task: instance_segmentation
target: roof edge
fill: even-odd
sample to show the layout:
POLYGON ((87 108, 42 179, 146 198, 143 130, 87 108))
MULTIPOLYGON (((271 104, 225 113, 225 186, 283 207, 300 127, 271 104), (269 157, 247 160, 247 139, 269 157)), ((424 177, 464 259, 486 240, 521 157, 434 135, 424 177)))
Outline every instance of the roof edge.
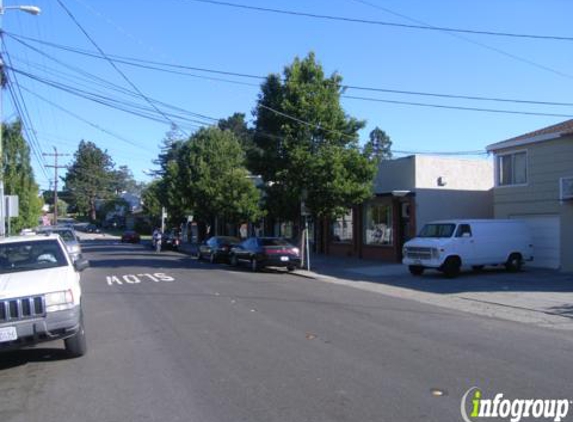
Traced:
POLYGON ((559 138, 563 135, 568 133, 560 132, 555 132, 553 133, 545 134, 514 140, 508 140, 488 145, 486 148, 486 152, 490 152, 502 149, 516 147, 530 144, 538 142, 542 142, 551 140, 559 138))

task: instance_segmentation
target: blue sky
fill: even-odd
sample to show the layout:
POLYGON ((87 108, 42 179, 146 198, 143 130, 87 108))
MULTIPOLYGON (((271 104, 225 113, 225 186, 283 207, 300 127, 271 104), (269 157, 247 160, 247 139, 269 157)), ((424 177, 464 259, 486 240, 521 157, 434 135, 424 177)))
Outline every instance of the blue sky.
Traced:
MULTIPOLYGON (((337 71, 348 85, 395 90, 523 100, 573 103, 573 41, 523 39, 430 31, 266 13, 186 0, 120 0, 61 0, 85 31, 106 54, 261 76, 279 72, 295 58, 314 52, 328 74, 337 71)), ((342 105, 349 115, 368 121, 361 137, 364 141, 376 125, 389 133, 396 151, 442 152, 483 150, 486 145, 573 117, 573 107, 480 101, 350 90, 345 95, 437 105, 565 115, 561 117, 478 112, 342 98, 342 105)), ((412 24, 509 33, 572 36, 569 16, 573 16, 573 1, 561 0, 227 0, 231 3, 366 20, 412 24)), ((129 165, 137 180, 150 180, 143 172, 151 167, 160 143, 169 128, 167 121, 152 121, 82 99, 43 84, 19 73, 16 80, 30 122, 28 130, 36 133, 35 141, 43 152, 73 153, 81 139, 90 140, 108 151, 118 165, 129 165)), ((208 117, 223 118, 242 111, 250 118, 260 89, 257 80, 198 72, 185 76, 117 64, 123 73, 147 97, 208 117)), ((77 78, 77 68, 127 89, 133 90, 108 62, 57 49, 28 39, 23 41, 46 54, 42 55, 5 35, 6 54, 15 70, 125 102, 127 96, 77 78)), ((83 50, 97 51, 56 0, 29 0, 43 10, 39 17, 8 10, 1 24, 7 33, 83 50)), ((53 172, 34 160, 36 176, 42 188, 47 188, 53 172)), ((17 115, 8 91, 4 93, 4 119, 12 119, 17 115)), ((143 107, 150 107, 142 98, 131 98, 143 107)), ((197 126, 183 125, 188 134, 197 126)), ((5 5, 23 4, 5 0, 5 5)))

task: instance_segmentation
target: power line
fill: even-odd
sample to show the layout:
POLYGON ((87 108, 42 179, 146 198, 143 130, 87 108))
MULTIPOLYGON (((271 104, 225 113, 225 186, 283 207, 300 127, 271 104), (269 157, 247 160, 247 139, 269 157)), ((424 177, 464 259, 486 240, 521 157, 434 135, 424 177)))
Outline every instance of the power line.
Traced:
MULTIPOLYGON (((45 163, 43 162, 41 153, 42 151, 39 141, 36 136, 29 113, 18 83, 16 75, 12 73, 14 81, 11 84, 10 77, 6 70, 5 74, 8 80, 7 85, 15 109, 22 123, 23 130, 27 135, 27 140, 31 151, 44 175, 47 177, 47 173, 45 167, 45 163)), ((8 64, 12 63, 11 58, 7 50, 2 36, 2 43, 8 64)), ((10 66, 3 66, 3 68, 8 70, 10 66)))
POLYGON ((304 17, 326 20, 356 23, 381 26, 395 27, 411 29, 448 32, 503 37, 531 39, 559 41, 573 41, 573 37, 550 35, 527 34, 479 30, 421 25, 413 25, 382 21, 318 14, 279 9, 259 7, 213 0, 186 0, 190 1, 248 10, 252 10, 261 12, 304 17))
POLYGON ((480 112, 504 114, 523 115, 546 117, 550 117, 573 118, 573 115, 569 114, 547 113, 508 110, 484 108, 457 106, 452 106, 435 104, 401 101, 355 96, 346 96, 344 98, 364 101, 379 102, 391 104, 395 104, 413 106, 423 107, 464 111, 480 112))
MULTIPOLYGON (((481 42, 472 39, 462 35, 462 34, 451 32, 444 32, 445 34, 494 52, 520 62, 557 75, 563 77, 570 79, 573 79, 573 75, 561 71, 526 58, 517 55, 481 42)), ((440 29, 421 20, 415 19, 401 13, 396 12, 388 8, 370 2, 365 0, 348 0, 366 5, 383 11, 415 23, 433 27, 438 30, 440 29)))
MULTIPOLYGON (((185 70, 190 70, 216 74, 260 80, 265 80, 266 76, 216 69, 175 64, 165 63, 161 62, 116 55, 108 55, 116 62, 140 68, 212 80, 246 85, 251 86, 261 86, 258 84, 250 84, 219 78, 208 78, 204 76, 190 74, 183 72, 177 72, 161 68, 160 66, 185 70)), ((572 107, 573 103, 509 98, 492 97, 484 96, 460 94, 454 94, 420 91, 395 89, 378 87, 361 86, 349 84, 342 84, 341 88, 364 91, 378 92, 396 94, 433 97, 440 98, 498 102, 535 105, 554 106, 572 107)), ((89 51, 26 37, 5 32, 6 35, 18 41, 24 39, 58 49, 98 59, 102 59, 102 57, 89 51)), ((22 44, 31 47, 28 43, 22 44)))
POLYGON ((56 0, 58 3, 80 30, 86 37, 91 43, 117 72, 150 106, 156 110, 156 112, 163 116, 165 120, 173 126, 177 126, 175 122, 174 122, 151 101, 119 68, 112 60, 110 60, 106 54, 99 46, 95 41, 87 32, 82 26, 71 12, 64 4, 61 0, 56 0))

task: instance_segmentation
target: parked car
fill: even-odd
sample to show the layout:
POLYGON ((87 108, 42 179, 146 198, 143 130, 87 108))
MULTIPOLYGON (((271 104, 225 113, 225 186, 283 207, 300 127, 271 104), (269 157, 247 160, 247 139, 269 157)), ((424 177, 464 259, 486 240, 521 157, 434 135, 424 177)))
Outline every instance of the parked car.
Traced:
POLYGON ((422 274, 427 269, 437 269, 449 277, 456 277, 464 265, 480 271, 485 266, 493 266, 504 265, 508 271, 519 271, 525 262, 533 260, 533 247, 531 234, 526 224, 518 220, 450 220, 433 222, 425 225, 417 237, 405 243, 403 250, 403 264, 408 265, 410 273, 417 276, 422 274))
POLYGON ((141 239, 140 240, 140 235, 135 231, 131 230, 127 230, 122 234, 121 241, 123 243, 139 243, 141 239))
POLYGON ((230 263, 234 266, 247 262, 253 271, 257 271, 269 266, 276 267, 286 267, 288 271, 292 271, 299 267, 301 262, 299 249, 284 239, 277 237, 251 237, 232 248, 230 254, 230 263))
POLYGON ((85 354, 87 350, 82 307, 82 294, 80 284, 80 272, 88 266, 88 262, 83 259, 72 261, 61 238, 53 234, 48 235, 34 235, 11 237, 0 240, 0 351, 25 347, 46 341, 64 340, 65 349, 72 358, 85 354))
POLYGON ((239 238, 227 236, 213 236, 199 246, 198 255, 198 259, 206 259, 213 263, 220 261, 229 262, 229 254, 232 248, 241 242, 239 238))
POLYGON ((73 229, 66 226, 43 226, 38 229, 36 233, 41 234, 47 235, 53 233, 58 235, 61 237, 65 244, 68 252, 72 258, 73 261, 75 261, 82 258, 82 251, 79 239, 73 229))
POLYGON ((85 227, 85 231, 89 233, 100 233, 101 231, 99 227, 97 225, 93 224, 89 224, 85 227))
POLYGON ((179 248, 180 242, 180 238, 178 234, 175 230, 174 230, 163 233, 161 240, 161 248, 164 249, 178 250, 179 248))

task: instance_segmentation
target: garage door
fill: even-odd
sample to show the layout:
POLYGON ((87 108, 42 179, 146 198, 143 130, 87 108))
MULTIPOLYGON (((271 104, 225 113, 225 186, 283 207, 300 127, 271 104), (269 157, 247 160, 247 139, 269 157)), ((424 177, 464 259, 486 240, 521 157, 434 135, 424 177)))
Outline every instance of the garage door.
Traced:
POLYGON ((560 221, 559 216, 553 215, 532 215, 522 216, 517 215, 510 217, 522 220, 527 223, 531 230, 534 248, 534 262, 527 265, 535 267, 556 269, 560 267, 560 221))

